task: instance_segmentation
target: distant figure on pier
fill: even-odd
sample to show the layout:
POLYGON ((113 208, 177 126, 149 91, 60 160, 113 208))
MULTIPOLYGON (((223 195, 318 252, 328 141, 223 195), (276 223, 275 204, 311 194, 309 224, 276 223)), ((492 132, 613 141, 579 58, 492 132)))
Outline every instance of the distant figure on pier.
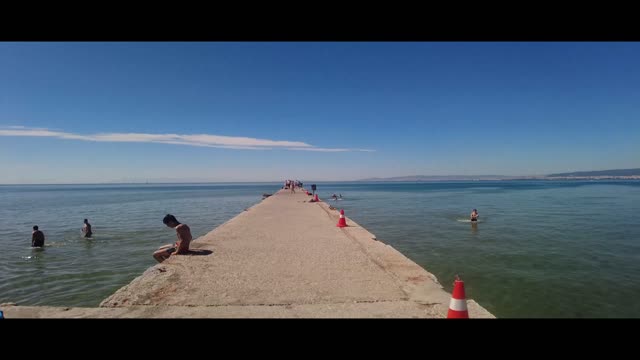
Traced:
POLYGON ((311 187, 313 196, 314 194, 315 196, 315 192, 317 189, 316 184, 312 184, 311 187))
POLYGON ((32 239, 32 247, 44 247, 45 236, 44 236, 43 232, 39 230, 38 226, 33 226, 32 239))
POLYGON ((478 213, 477 209, 473 209, 473 210, 471 214, 471 221, 473 222, 477 222, 479 214, 478 213))
POLYGON ((295 193, 295 183, 292 181, 290 184, 291 193, 295 193))
POLYGON ((82 233, 83 233, 85 238, 88 238, 92 236, 92 227, 90 223, 89 224, 88 219, 84 219, 84 224, 82 228, 82 233))
POLYGON ((167 226, 176 230, 178 241, 174 244, 170 244, 160 247, 152 256, 160 263, 169 258, 173 254, 184 254, 188 252, 190 243, 192 239, 190 228, 185 224, 181 224, 172 214, 167 214, 163 219, 163 223, 167 226))

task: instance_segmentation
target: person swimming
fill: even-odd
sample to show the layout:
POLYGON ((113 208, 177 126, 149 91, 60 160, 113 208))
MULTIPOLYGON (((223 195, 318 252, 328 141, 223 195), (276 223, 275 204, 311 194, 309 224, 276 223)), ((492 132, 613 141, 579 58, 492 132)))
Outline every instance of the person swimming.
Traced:
POLYGON ((471 217, 471 221, 473 222, 477 222, 478 221, 478 217, 479 215, 477 209, 473 209, 473 210, 470 216, 471 217))
POLYGON ((45 237, 42 231, 39 230, 38 226, 33 226, 32 239, 32 247, 44 247, 45 237))
POLYGON ((92 227, 90 223, 89 224, 88 219, 84 219, 82 230, 83 236, 86 238, 90 238, 92 235, 92 227))
POLYGON ((337 199, 337 195, 335 193, 330 197, 333 198, 335 201, 337 199))

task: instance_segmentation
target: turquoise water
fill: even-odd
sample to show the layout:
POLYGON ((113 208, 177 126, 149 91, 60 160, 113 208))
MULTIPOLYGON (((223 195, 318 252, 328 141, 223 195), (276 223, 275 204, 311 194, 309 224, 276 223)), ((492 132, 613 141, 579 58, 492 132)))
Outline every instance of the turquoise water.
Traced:
MULTIPOLYGON (((640 182, 624 181, 500 181, 494 182, 378 183, 317 183, 320 197, 337 207, 344 208, 347 215, 435 275, 449 292, 456 273, 464 279, 468 298, 473 298, 498 317, 640 317, 640 220, 640 182), (478 208, 481 222, 475 226, 466 221, 472 208, 478 208), (333 192, 342 193, 344 200, 335 202, 328 199, 333 192)), ((160 222, 165 213, 172 213, 191 227, 194 237, 201 236, 260 200, 262 193, 270 193, 280 188, 279 184, 132 185, 88 185, 0 186, 0 301, 31 305, 93 306, 156 263, 150 255, 158 246, 174 241, 175 233, 160 222), (31 226, 38 224, 47 237, 45 250, 30 249, 31 226), (80 231, 84 217, 90 218, 94 232, 93 240, 82 239, 80 231)))
POLYGON ((163 225, 162 218, 169 212, 190 226, 194 238, 205 234, 261 200, 262 193, 276 191, 281 184, 237 185, 185 185, 98 185, 0 186, 0 246, 3 250, 0 254, 0 303, 9 301, 24 305, 96 306, 105 298, 138 276, 145 270, 157 262, 150 256, 159 246, 177 241, 175 231, 163 225), (32 225, 37 225, 46 235, 45 248, 41 250, 30 248, 32 225), (92 225, 93 235, 91 240, 83 239, 81 231, 83 218, 88 218, 92 225))

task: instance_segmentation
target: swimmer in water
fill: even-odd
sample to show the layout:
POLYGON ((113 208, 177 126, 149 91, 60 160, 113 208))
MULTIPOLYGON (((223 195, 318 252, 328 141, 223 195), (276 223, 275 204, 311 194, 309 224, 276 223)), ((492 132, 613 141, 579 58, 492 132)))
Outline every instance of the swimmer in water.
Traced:
POLYGON ((478 213, 477 209, 473 209, 473 210, 470 216, 472 222, 477 222, 479 214, 478 213))
POLYGON ((92 227, 90 223, 89 224, 88 219, 84 219, 84 224, 82 228, 82 233, 83 233, 85 238, 90 238, 92 235, 92 227))
POLYGON ((33 226, 32 239, 32 247, 44 247, 45 237, 42 231, 39 230, 38 226, 33 226))

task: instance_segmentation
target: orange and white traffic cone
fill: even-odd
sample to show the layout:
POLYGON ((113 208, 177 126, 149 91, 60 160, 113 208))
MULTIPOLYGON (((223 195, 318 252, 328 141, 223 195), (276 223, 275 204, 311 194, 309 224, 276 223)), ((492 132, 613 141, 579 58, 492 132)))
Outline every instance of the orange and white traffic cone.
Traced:
POLYGON ((339 221, 336 226, 339 227, 345 227, 349 226, 346 224, 346 219, 344 216, 344 210, 342 209, 341 208, 339 221))
POLYGON ((454 283, 454 287, 448 313, 446 318, 469 318, 468 313, 465 295, 464 283, 456 274, 456 279, 454 283))

